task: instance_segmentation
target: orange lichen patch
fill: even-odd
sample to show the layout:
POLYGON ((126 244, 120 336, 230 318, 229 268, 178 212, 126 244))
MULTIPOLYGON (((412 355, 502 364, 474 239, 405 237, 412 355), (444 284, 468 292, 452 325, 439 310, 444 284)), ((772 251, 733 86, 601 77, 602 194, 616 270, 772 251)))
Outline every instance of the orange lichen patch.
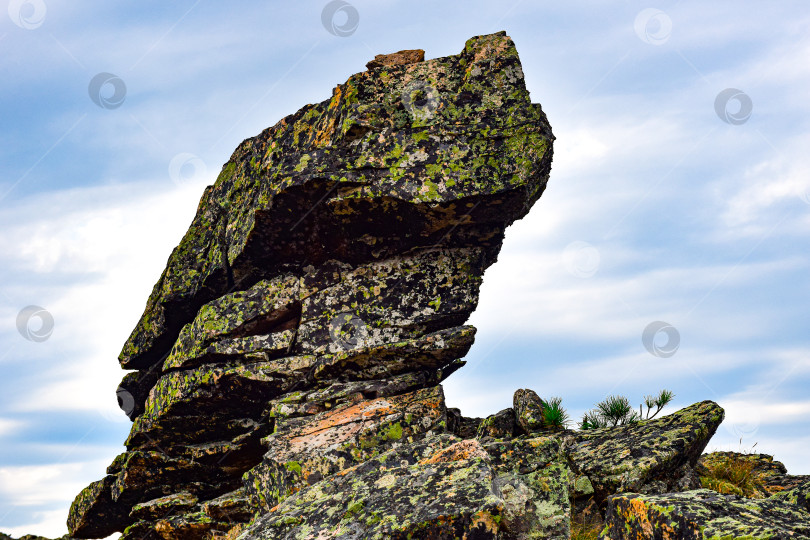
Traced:
MULTIPOLYGON (((488 511, 482 510, 477 512, 472 516, 470 529, 477 533, 486 532, 495 535, 499 532, 499 519, 497 519, 488 511)), ((467 539, 469 535, 465 534, 463 538, 467 539)))
POLYGON ((628 522, 632 521, 636 524, 638 528, 642 530, 645 538, 652 538, 653 526, 649 519, 648 509, 646 504, 641 499, 629 499, 625 517, 628 522))
MULTIPOLYGON (((333 114, 326 117, 327 121, 325 126, 318 125, 316 128, 315 139, 313 143, 313 147, 320 147, 327 146, 331 141, 336 130, 337 122, 341 115, 333 114)), ((343 90, 344 85, 337 85, 333 91, 333 96, 328 106, 329 110, 341 107, 344 97, 343 90)))
POLYGON ((369 69, 388 66, 404 65, 424 61, 425 51, 421 49, 413 49, 411 50, 402 50, 394 53, 386 54, 380 54, 374 56, 376 57, 365 65, 369 69))
POLYGON ((211 523, 206 521, 200 522, 187 522, 173 523, 169 520, 160 520, 155 525, 155 530, 164 540, 177 540, 189 538, 203 538, 210 534, 214 530, 211 523))
POLYGON ((326 413, 319 419, 306 426, 302 427, 300 435, 290 439, 291 446, 297 447, 312 441, 325 432, 330 432, 330 439, 334 439, 336 435, 338 439, 345 439, 357 433, 362 423, 391 414, 395 409, 388 400, 380 398, 381 399, 367 400, 355 403, 351 403, 326 413))
POLYGON ((246 525, 244 524, 239 524, 234 527, 227 532, 223 539, 224 540, 235 540, 241 533, 245 529, 246 525))
POLYGON ((420 464, 428 464, 457 461, 474 458, 479 458, 488 460, 489 456, 477 440, 471 439, 461 441, 441 450, 440 450, 427 459, 420 461, 420 464))

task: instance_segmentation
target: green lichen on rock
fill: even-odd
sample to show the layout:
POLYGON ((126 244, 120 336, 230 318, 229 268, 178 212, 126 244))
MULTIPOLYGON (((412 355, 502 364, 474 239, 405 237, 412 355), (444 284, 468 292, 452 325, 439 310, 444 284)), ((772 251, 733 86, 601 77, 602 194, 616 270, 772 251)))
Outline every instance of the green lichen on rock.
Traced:
POLYGON ((535 433, 544 429, 545 425, 543 412, 546 406, 545 402, 533 391, 529 389, 518 389, 513 396, 513 408, 517 424, 523 433, 535 433))
POLYGON ((278 430, 264 441, 268 449, 261 464, 246 473, 244 482, 254 507, 267 510, 304 486, 315 484, 324 478, 357 465, 377 455, 393 444, 400 442, 413 442, 429 434, 444 431, 444 399, 441 387, 433 387, 405 394, 347 403, 330 410, 310 416, 283 419, 278 430))
MULTIPOLYGON (((326 100, 305 107, 238 146, 213 185, 205 189, 192 224, 172 254, 118 360, 129 372, 119 385, 118 400, 134 423, 126 444, 128 451, 111 465, 106 478, 79 494, 70 513, 71 530, 90 537, 126 530, 123 537, 202 538, 246 525, 253 515, 379 456, 389 448, 408 447, 446 431, 473 432, 475 424, 446 413, 440 382, 463 365, 476 330, 464 324, 475 309, 484 271, 496 260, 507 226, 526 214, 545 188, 551 166, 553 133, 540 106, 531 103, 514 43, 502 32, 469 40, 460 54, 426 61, 408 51, 376 59, 369 71, 353 75, 326 100)), ((497 503, 458 509, 456 529, 494 534, 502 517, 499 494, 497 503)), ((383 510, 355 500, 337 516, 345 521, 360 516, 379 530, 394 530, 383 510)), ((503 485, 512 508, 541 481, 512 475, 503 485)), ((434 514, 415 514, 407 527, 417 535, 432 528, 434 514)), ((440 465, 462 476, 489 466, 440 465)), ((308 518, 294 516, 281 521, 300 524, 308 518)))
POLYGON ((199 307, 235 286, 244 289, 284 265, 319 264, 330 257, 349 262, 387 258, 419 246, 442 244, 499 246, 505 226, 524 215, 544 189, 551 162, 551 130, 540 106, 531 104, 514 44, 504 33, 472 38, 460 55, 392 67, 384 75, 376 70, 359 73, 334 89, 332 98, 306 107, 239 146, 213 186, 206 190, 190 229, 172 255, 147 304, 145 312, 121 353, 122 366, 141 369, 156 362, 171 346, 183 325, 192 320, 199 307), (417 88, 430 95, 424 106, 408 102, 417 88))
POLYGON ((767 500, 753 500, 731 495, 722 495, 710 490, 701 490, 655 495, 623 494, 609 498, 606 513, 606 525, 601 537, 613 540, 637 540, 659 538, 678 540, 713 540, 740 539, 759 540, 783 538, 810 538, 810 515, 797 507, 767 500))
POLYGON ((770 497, 770 500, 782 502, 795 505, 810 513, 810 480, 804 483, 790 489, 778 492, 770 497))
POLYGON ((517 431, 514 409, 507 408, 482 420, 478 426, 476 436, 479 438, 489 437, 498 439, 509 438, 513 437, 517 431))
POLYGON ((616 427, 590 430, 569 433, 566 438, 567 451, 576 472, 588 477, 593 486, 598 502, 604 501, 607 496, 616 493, 649 489, 656 492, 677 491, 699 487, 693 469, 699 457, 724 417, 724 410, 712 401, 703 401, 661 418, 616 427))

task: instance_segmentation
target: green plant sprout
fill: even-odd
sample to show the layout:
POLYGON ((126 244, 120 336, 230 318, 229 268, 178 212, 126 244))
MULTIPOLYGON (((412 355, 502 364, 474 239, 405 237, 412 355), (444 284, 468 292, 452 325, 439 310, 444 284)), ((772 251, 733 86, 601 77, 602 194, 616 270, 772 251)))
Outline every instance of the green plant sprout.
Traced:
POLYGON ((663 408, 673 400, 675 394, 671 391, 664 389, 656 396, 649 395, 644 397, 644 404, 640 404, 638 412, 634 411, 627 397, 611 395, 601 402, 597 404, 595 408, 585 413, 582 420, 579 424, 580 429, 584 430, 618 426, 628 424, 636 423, 640 421, 653 419, 663 408), (642 409, 646 405, 647 410, 642 409))
POLYGON ((542 411, 544 428, 558 430, 566 429, 570 423, 570 418, 566 410, 561 406, 562 398, 558 397, 553 397, 545 402, 545 406, 542 411))

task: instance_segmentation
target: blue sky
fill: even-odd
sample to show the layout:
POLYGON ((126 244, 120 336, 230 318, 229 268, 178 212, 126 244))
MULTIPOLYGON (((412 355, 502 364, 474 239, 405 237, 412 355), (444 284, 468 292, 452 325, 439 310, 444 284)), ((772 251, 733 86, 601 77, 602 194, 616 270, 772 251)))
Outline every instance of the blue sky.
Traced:
POLYGON ((120 452, 130 423, 116 407, 115 388, 123 373, 115 361, 170 253, 190 223, 204 186, 210 184, 237 144, 308 103, 321 101, 376 54, 423 47, 428 58, 458 53, 470 36, 505 30, 516 41, 533 101, 542 103, 557 136, 550 187, 528 217, 509 228, 499 262, 487 271, 478 309, 471 319, 479 333, 465 367, 446 382, 447 401, 469 415, 485 416, 510 405, 513 390, 526 386, 547 397, 560 396, 574 419, 608 394, 622 393, 637 403, 644 395, 668 387, 678 396, 668 411, 708 398, 721 403, 728 415, 708 449, 751 449, 773 454, 794 473, 810 474, 810 335, 808 331, 810 296, 810 125, 810 11, 805 0, 759 3, 750 1, 682 2, 541 2, 528 0, 444 2, 354 1, 334 19, 339 28, 353 9, 360 22, 344 37, 331 34, 320 19, 327 2, 217 2, 187 0, 130 3, 13 0, 0 13, 0 425, 0 532, 62 535, 70 500, 120 452), (55 321, 49 336, 36 316, 20 332, 17 315, 28 305, 41 306, 55 321), (677 329, 677 349, 660 331, 645 348, 641 334, 657 320, 677 329), (95 101, 87 89, 99 72, 111 74, 95 101))

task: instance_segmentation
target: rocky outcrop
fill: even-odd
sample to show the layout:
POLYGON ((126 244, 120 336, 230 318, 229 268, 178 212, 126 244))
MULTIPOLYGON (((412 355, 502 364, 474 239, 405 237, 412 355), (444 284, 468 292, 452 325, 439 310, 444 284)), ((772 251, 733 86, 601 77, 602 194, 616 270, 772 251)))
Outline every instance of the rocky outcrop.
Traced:
POLYGON ((515 393, 512 406, 484 419, 467 417, 446 405, 441 382, 461 367, 476 330, 465 323, 475 308, 484 271, 496 260, 507 226, 526 214, 544 190, 550 172, 553 136, 540 106, 530 102, 514 43, 503 32, 470 39, 460 54, 426 61, 420 49, 379 56, 333 91, 331 99, 304 108, 239 146, 213 185, 206 189, 190 228, 172 254, 118 360, 127 373, 116 391, 120 405, 133 422, 124 453, 75 498, 67 521, 75 538, 101 538, 123 531, 122 539, 431 538, 501 539, 570 538, 575 515, 587 511, 606 523, 605 537, 659 538, 654 531, 677 531, 684 538, 703 527, 722 535, 803 532, 808 486, 795 484, 745 514, 741 501, 698 490, 698 458, 724 416, 715 402, 701 402, 662 418, 611 428, 572 432, 546 419, 559 403, 522 388, 515 393))
POLYGON ((692 491, 659 495, 624 494, 609 498, 606 516, 606 526, 601 537, 616 540, 635 540, 661 538, 676 540, 689 540, 729 538, 759 540, 779 538, 810 538, 810 515, 797 507, 766 500, 748 499, 733 495, 723 495, 711 490, 701 489, 692 491))
MULTIPOLYGON (((134 422, 123 454, 107 469, 107 475, 81 492, 71 508, 68 525, 74 537, 99 538, 124 530, 124 540, 152 534, 164 538, 201 538, 216 534, 234 534, 254 518, 270 528, 291 526, 295 501, 336 497, 352 486, 369 486, 367 509, 383 503, 372 464, 388 452, 413 453, 422 442, 452 431, 474 431, 478 427, 447 411, 440 382, 461 366, 476 332, 464 323, 477 305, 482 274, 496 259, 507 226, 525 215, 544 190, 550 169, 553 135, 540 106, 530 102, 514 43, 503 33, 469 39, 461 54, 426 61, 420 49, 376 56, 368 68, 335 88, 330 99, 307 106, 239 146, 213 185, 206 189, 189 230, 172 254, 119 358, 122 367, 129 370, 118 389, 119 403, 134 422)), ((479 478, 466 493, 447 494, 458 517, 447 530, 486 528, 518 491, 525 496, 531 481, 503 480, 482 450, 464 458, 400 465, 392 485, 415 498, 422 487, 413 478, 434 482, 436 490, 452 490, 443 473, 479 478), (511 496, 492 496, 502 486, 511 496)), ((441 515, 427 508, 401 527, 422 526, 441 515)), ((331 514, 319 526, 332 527, 337 517, 331 514)))
POLYGON ((626 492, 666 493, 672 491, 683 491, 700 487, 699 479, 693 470, 698 459, 723 419, 724 411, 714 402, 704 401, 658 419, 628 424, 619 427, 588 430, 571 433, 566 440, 571 461, 575 470, 589 479, 593 487, 596 502, 601 505, 610 494, 626 492))

